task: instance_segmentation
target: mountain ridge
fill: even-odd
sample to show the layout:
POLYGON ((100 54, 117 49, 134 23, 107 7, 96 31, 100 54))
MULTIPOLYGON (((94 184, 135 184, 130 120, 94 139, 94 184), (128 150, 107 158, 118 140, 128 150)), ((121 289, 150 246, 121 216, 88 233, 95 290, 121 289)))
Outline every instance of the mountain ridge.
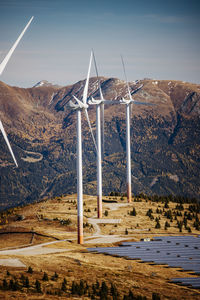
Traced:
MULTIPOLYGON (((83 92, 85 80, 81 80, 74 84, 63 87, 56 87, 51 85, 25 89, 16 87, 11 87, 0 81, 0 116, 20 166, 18 170, 13 167, 12 160, 7 149, 2 136, 0 136, 1 145, 0 150, 1 188, 0 208, 10 203, 29 202, 47 196, 52 196, 76 191, 76 114, 69 109, 69 102, 73 100, 73 94, 80 98, 83 92)), ((132 91, 143 83, 143 88, 133 96, 134 100, 156 104, 153 106, 133 105, 131 123, 131 141, 133 193, 143 192, 147 193, 170 194, 179 193, 187 196, 200 198, 200 191, 198 187, 199 163, 199 153, 200 143, 199 139, 200 93, 200 85, 168 80, 141 80, 135 83, 130 81, 130 87, 132 91)), ((120 105, 105 105, 105 159, 103 163, 103 192, 107 193, 113 190, 125 192, 126 161, 125 156, 125 107, 120 105)), ((96 171, 95 150, 92 144, 86 121, 83 116, 83 156, 84 192, 95 194, 96 186, 96 171)), ((105 99, 119 100, 123 97, 128 98, 126 82, 115 78, 100 77, 102 89, 105 99)), ((89 85, 89 96, 98 99, 99 95, 97 77, 91 77, 89 85)), ((94 132, 95 132, 95 107, 89 107, 88 111, 94 132)))

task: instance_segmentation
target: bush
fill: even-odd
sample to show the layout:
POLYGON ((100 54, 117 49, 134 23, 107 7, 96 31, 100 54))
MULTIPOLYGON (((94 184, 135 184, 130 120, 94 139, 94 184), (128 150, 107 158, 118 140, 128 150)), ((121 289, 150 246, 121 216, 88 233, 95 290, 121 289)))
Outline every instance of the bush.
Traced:
POLYGON ((104 215, 107 216, 108 216, 108 210, 105 210, 104 215))

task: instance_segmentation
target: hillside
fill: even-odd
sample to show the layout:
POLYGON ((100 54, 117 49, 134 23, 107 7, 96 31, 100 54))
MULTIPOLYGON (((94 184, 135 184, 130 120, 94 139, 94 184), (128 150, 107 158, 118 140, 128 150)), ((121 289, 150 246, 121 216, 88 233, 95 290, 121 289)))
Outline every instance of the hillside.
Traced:
MULTIPOLYGON (((186 203, 179 198, 139 197, 135 197, 132 203, 126 203, 125 197, 117 196, 103 197, 103 218, 100 220, 96 218, 96 197, 84 194, 84 245, 77 245, 77 218, 76 195, 67 195, 46 200, 35 204, 30 204, 22 208, 15 208, 0 214, 0 298, 7 299, 47 299, 101 299, 99 292, 103 284, 107 286, 106 293, 109 299, 141 299, 145 300, 156 299, 171 299, 182 300, 199 299, 200 291, 190 286, 183 286, 172 283, 172 278, 200 278, 197 274, 191 271, 185 271, 179 267, 171 268, 166 265, 149 262, 144 262, 139 259, 131 259, 121 256, 112 256, 88 252, 89 247, 110 247, 118 245, 123 241, 131 241, 138 242, 142 239, 152 240, 156 237, 180 237, 192 236, 198 239, 200 227, 199 228, 200 206, 196 203, 186 203), (124 298, 131 291, 136 298, 124 298), (113 291, 113 285, 118 298, 111 297, 113 291), (41 287, 35 284, 37 279, 41 287), (80 289, 79 285, 83 285, 85 289, 80 289), (66 283, 62 284, 65 278, 66 283), (131 213, 135 210, 135 214, 131 213), (156 226, 158 222, 160 226, 156 226)), ((190 246, 192 255, 192 249, 197 248, 195 244, 190 245, 185 244, 183 248, 185 252, 190 246)), ((161 250, 158 245, 156 250, 161 250)), ((170 251, 168 246, 165 251, 170 251)))
MULTIPOLYGON (((9 86, 0 81, 0 117, 4 125, 20 168, 15 167, 2 136, 0 134, 0 170, 1 174, 0 191, 0 209, 21 204, 44 198, 69 193, 74 193, 76 189, 76 114, 70 110, 69 103, 73 95, 81 97, 85 81, 80 81, 73 85, 62 87, 45 84, 38 84, 32 88, 25 89, 9 86)), ((153 106, 139 106, 133 105, 131 123, 132 189, 133 193, 181 194, 186 196, 200 198, 199 179, 200 163, 199 159, 200 135, 200 85, 176 81, 141 80, 137 85, 130 83, 131 90, 143 83, 143 88, 134 96, 135 100, 157 104, 153 106)), ((125 179, 126 175, 125 144, 125 107, 121 105, 105 106, 105 149, 103 165, 103 193, 106 194, 113 190, 122 192, 126 191, 125 179)), ((95 151, 86 121, 83 115, 83 159, 84 193, 95 194, 96 190, 96 170, 95 151)), ((125 82, 115 78, 107 78, 101 77, 102 88, 105 99, 112 99, 117 100, 123 97, 128 97, 125 82)), ((99 97, 97 79, 91 77, 89 87, 89 96, 99 97)), ((95 107, 89 107, 89 115, 95 132, 95 107)))

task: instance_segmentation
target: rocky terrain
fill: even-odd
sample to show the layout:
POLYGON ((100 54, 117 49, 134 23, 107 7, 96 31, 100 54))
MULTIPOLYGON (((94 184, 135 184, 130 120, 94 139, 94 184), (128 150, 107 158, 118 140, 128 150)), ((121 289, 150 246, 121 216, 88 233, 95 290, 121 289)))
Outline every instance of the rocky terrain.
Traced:
MULTIPOLYGON (((76 115, 69 106, 73 94, 81 98, 85 81, 82 80, 73 85, 62 87, 52 85, 45 81, 38 83, 35 87, 26 89, 9 86, 0 81, 0 117, 7 133, 20 168, 15 167, 2 135, 0 135, 0 209, 49 197, 76 192, 76 115)), ((180 194, 186 196, 200 198, 199 178, 200 161, 199 152, 200 142, 199 138, 200 134, 200 85, 176 81, 158 81, 147 79, 137 82, 129 82, 132 90, 143 83, 143 88, 133 96, 135 100, 155 104, 154 106, 132 105, 131 132, 132 178, 132 191, 135 195, 141 192, 151 194, 180 194)), ((125 106, 113 104, 105 107, 105 148, 103 164, 103 194, 113 191, 126 192, 125 122, 125 106)), ((95 195, 96 189, 96 163, 95 150, 84 114, 82 114, 83 138, 83 160, 84 192, 95 195)), ((105 99, 113 99, 117 101, 123 97, 128 98, 126 83, 118 79, 101 77, 102 88, 105 99)), ((97 78, 90 78, 89 95, 98 99, 99 95, 97 78)), ((89 107, 89 114, 93 129, 95 134, 95 107, 89 107)))

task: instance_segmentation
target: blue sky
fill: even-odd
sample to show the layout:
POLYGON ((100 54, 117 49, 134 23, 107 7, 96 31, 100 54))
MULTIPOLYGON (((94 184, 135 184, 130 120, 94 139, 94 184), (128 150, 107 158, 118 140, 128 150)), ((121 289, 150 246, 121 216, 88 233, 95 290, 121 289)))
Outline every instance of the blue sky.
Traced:
MULTIPOLYGON (((0 0, 0 60, 2 61, 6 53, 32 15, 34 15, 34 20, 20 43, 0 79, 8 84, 26 87, 30 87, 40 80, 45 79, 51 82, 66 85, 73 83, 86 77, 91 47, 95 52, 100 75, 108 77, 117 77, 124 80, 120 57, 121 53, 123 56, 129 81, 146 77, 161 79, 179 80, 200 83, 200 1, 188 0, 143 0, 139 1, 131 0, 116 1, 112 0, 92 0, 73 1, 63 0, 52 1, 42 0, 0 0)), ((95 76, 95 72, 93 67, 91 75, 95 76)))

